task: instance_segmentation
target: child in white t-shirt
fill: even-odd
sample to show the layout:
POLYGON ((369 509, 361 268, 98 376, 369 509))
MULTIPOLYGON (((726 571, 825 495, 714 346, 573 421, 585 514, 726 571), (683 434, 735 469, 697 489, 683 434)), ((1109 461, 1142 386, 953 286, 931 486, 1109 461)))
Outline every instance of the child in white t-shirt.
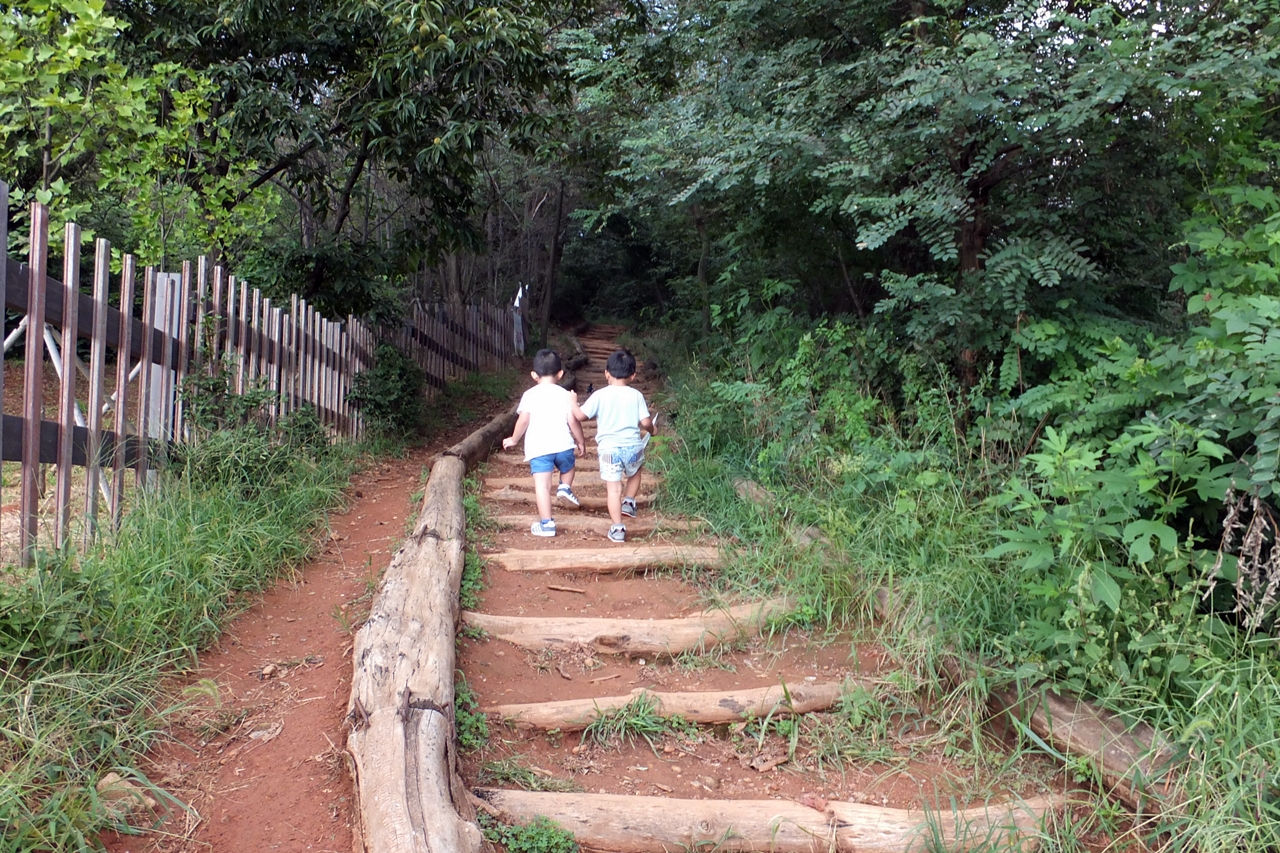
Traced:
POLYGON ((537 384, 523 394, 517 410, 518 418, 511 436, 503 440, 503 448, 512 448, 524 437, 524 458, 530 465, 535 487, 535 497, 540 519, 531 525, 531 533, 536 536, 553 537, 556 531, 552 511, 551 483, 553 470, 561 473, 556 496, 576 506, 580 503, 571 487, 574 477, 575 456, 585 452, 585 440, 580 422, 575 415, 576 395, 556 384, 563 374, 560 357, 554 350, 544 349, 535 354, 531 376, 537 384))
POLYGON ((605 481, 611 525, 607 537, 613 542, 624 542, 627 537, 623 517, 635 518, 637 513, 636 500, 641 483, 645 449, 649 437, 655 433, 655 427, 642 393, 630 386, 636 372, 636 360, 627 350, 617 350, 608 358, 606 366, 607 387, 594 392, 574 415, 579 419, 598 419, 596 439, 599 454, 601 479, 605 481))

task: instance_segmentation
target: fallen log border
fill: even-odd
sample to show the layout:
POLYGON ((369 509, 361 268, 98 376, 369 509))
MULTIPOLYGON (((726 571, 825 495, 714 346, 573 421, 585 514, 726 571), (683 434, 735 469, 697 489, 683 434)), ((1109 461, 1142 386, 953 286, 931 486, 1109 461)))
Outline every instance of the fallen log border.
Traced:
POLYGON ((356 634, 353 651, 353 677, 348 709, 347 756, 357 798, 353 848, 364 853, 480 853, 483 841, 459 770, 454 720, 455 639, 460 616, 459 592, 465 549, 462 479, 515 424, 515 409, 504 412, 435 458, 415 528, 391 559, 366 622, 356 634))

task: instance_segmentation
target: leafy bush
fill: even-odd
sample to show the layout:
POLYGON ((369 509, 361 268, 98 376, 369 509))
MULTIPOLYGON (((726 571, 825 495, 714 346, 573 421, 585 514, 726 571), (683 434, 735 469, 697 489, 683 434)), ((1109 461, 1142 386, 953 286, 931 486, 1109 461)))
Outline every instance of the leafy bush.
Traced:
POLYGON ((370 432, 384 436, 408 436, 417 433, 422 427, 425 414, 424 373, 412 359, 392 344, 382 343, 376 347, 374 366, 354 377, 352 388, 348 395, 348 401, 361 411, 370 432))

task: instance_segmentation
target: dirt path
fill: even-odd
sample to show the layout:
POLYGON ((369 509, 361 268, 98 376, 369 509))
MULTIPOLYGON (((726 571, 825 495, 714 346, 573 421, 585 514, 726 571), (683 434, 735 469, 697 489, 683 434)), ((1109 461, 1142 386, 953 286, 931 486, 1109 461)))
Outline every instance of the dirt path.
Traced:
POLYGON ((258 851, 350 853, 352 846, 353 789, 344 761, 346 703, 350 693, 352 634, 365 617, 377 582, 419 508, 424 468, 430 456, 464 436, 497 411, 479 412, 480 420, 449 430, 426 447, 413 450, 403 460, 383 460, 353 477, 348 506, 330 516, 330 532, 315 558, 252 605, 228 627, 218 645, 202 654, 198 670, 173 685, 173 692, 193 700, 190 709, 170 719, 157 747, 142 766, 152 781, 191 809, 176 809, 157 831, 140 836, 105 835, 103 842, 111 853, 235 853, 258 851))
MULTIPOLYGON (((819 637, 794 629, 770 632, 759 617, 765 602, 721 601, 710 595, 718 559, 733 559, 691 521, 655 515, 645 499, 660 488, 660 459, 647 466, 639 514, 624 546, 606 540, 607 516, 589 423, 588 451, 573 485, 583 507, 556 501, 557 537, 535 539, 528 530, 535 516, 529 472, 518 453, 496 454, 484 471, 483 504, 493 526, 482 540, 486 585, 475 613, 466 614, 458 665, 488 718, 490 735, 484 747, 464 755, 464 775, 494 815, 522 822, 542 813, 555 818, 593 849, 621 849, 611 827, 623 824, 658 848, 685 849, 745 831, 737 800, 744 814, 795 805, 797 816, 834 833, 840 821, 884 821, 907 814, 918 825, 923 809, 973 801, 1031 799, 1048 791, 1052 767, 1024 761, 1013 774, 965 761, 928 711, 914 706, 885 648, 849 636, 819 637), (635 706, 610 718, 615 734, 583 732, 584 725, 633 700, 642 692, 652 708, 635 706), (852 715, 829 713, 841 694, 865 706, 852 715), (663 709, 684 708, 682 723, 663 725, 663 709), (787 720, 789 709, 808 700, 815 710, 787 720), (832 816, 868 806, 879 807, 857 819, 832 816), (635 735, 618 737, 628 717, 635 735), (726 623, 724 608, 736 605, 736 618, 726 623), (865 716, 864 731, 850 721, 865 716)), ((596 328, 581 337, 591 364, 577 374, 579 397, 605 383, 602 368, 618 329, 596 328)), ((775 826, 761 828, 757 849, 773 849, 775 826)), ((642 380, 635 385, 649 397, 656 388, 642 380)), ((733 849, 755 849, 747 839, 733 849)))

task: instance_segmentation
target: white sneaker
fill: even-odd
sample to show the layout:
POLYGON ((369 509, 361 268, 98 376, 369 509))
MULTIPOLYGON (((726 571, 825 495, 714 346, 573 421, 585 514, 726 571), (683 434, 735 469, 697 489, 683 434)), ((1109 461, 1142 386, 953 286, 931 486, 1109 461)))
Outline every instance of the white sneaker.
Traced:
POLYGON ((626 530, 625 525, 611 525, 607 535, 609 540, 620 543, 626 541, 626 530))
POLYGON ((556 526, 554 520, 544 522, 540 520, 534 522, 531 526, 530 532, 535 536, 542 537, 554 537, 556 534, 556 526))
POLYGON ((576 507, 581 505, 578 498, 574 493, 569 485, 561 483, 557 488, 556 497, 564 500, 576 507))

